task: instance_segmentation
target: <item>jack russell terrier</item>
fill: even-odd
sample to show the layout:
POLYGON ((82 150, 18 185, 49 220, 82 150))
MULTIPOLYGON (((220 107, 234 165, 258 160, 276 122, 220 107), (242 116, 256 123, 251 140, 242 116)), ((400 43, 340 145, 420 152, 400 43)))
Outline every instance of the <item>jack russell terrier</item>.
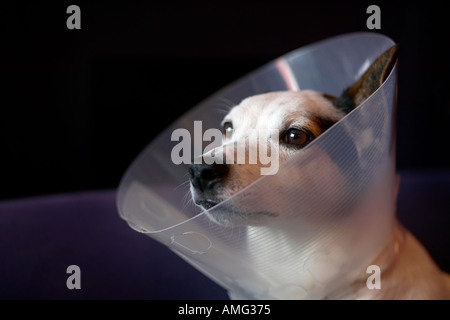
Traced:
MULTIPOLYGON (((346 90, 338 98, 311 90, 273 92, 256 95, 245 99, 238 105, 233 107, 222 122, 224 134, 236 141, 244 139, 256 130, 273 126, 279 128, 279 159, 281 163, 300 151, 370 96, 385 80, 394 66, 398 55, 398 46, 394 45, 377 59, 359 79, 356 83, 346 90)), ((383 285, 380 290, 368 290, 366 283, 367 275, 355 278, 348 286, 351 290, 351 294, 339 293, 339 288, 333 293, 320 298, 331 299, 335 298, 354 299, 450 299, 450 276, 439 269, 426 250, 413 235, 397 221, 392 234, 392 239, 381 253, 373 260, 373 264, 381 266, 382 272, 381 276, 383 285)), ((242 224, 247 219, 253 221, 259 219, 258 225, 263 225, 265 219, 281 215, 281 208, 269 208, 265 211, 256 213, 249 208, 228 208, 224 206, 217 210, 211 210, 219 204, 252 183, 260 177, 260 163, 244 165, 195 163, 189 167, 190 181, 190 190, 194 203, 206 211, 212 221, 224 225, 242 224)), ((323 173, 327 175, 327 170, 333 170, 333 164, 331 159, 329 164, 321 164, 323 173)), ((326 191, 327 186, 320 187, 326 191)))

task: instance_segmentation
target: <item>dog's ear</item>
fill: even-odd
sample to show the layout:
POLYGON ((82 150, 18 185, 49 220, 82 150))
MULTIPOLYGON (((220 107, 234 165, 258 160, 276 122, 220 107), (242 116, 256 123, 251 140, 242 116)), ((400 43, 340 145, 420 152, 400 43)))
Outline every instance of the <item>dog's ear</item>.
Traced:
POLYGON ((347 113, 349 112, 359 105, 371 95, 385 80, 394 66, 398 56, 399 48, 398 43, 386 51, 374 61, 371 65, 354 85, 347 89, 337 98, 333 100, 334 105, 339 109, 347 113))

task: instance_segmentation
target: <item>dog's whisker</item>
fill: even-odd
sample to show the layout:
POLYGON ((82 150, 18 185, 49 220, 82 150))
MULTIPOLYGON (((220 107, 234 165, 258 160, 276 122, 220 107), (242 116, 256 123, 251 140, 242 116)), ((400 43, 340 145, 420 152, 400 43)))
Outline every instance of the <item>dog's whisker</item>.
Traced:
POLYGON ((190 199, 185 196, 185 198, 183 202, 185 202, 185 203, 182 208, 182 211, 187 210, 185 209, 189 206, 191 206, 192 209, 195 209, 196 208, 195 204, 194 204, 192 199, 190 199))
POLYGON ((218 107, 214 108, 214 111, 219 114, 223 116, 224 116, 229 113, 229 112, 228 108, 224 107, 218 107))
POLYGON ((183 207, 182 206, 182 211, 186 210, 187 207, 190 206, 192 210, 193 209, 198 209, 198 208, 194 203, 193 199, 192 199, 190 191, 188 191, 190 190, 186 191, 182 199, 183 207))
POLYGON ((235 103, 229 99, 224 97, 220 97, 218 98, 221 103, 226 106, 230 108, 234 107, 237 104, 235 103))
MULTIPOLYGON (((190 187, 189 182, 190 184, 190 180, 189 179, 181 183, 174 188, 174 190, 177 190, 184 187, 185 191, 181 201, 182 205, 181 211, 185 211, 190 205, 191 209, 196 209, 197 207, 194 203, 192 198, 191 196, 190 187)), ((186 177, 189 174, 185 174, 186 177)))
POLYGON ((189 183, 191 181, 187 180, 183 182, 178 185, 174 188, 174 190, 178 190, 179 188, 186 187, 187 183, 188 185, 189 183))
POLYGON ((224 114, 222 115, 228 114, 231 109, 237 104, 228 99, 223 97, 218 99, 220 100, 216 105, 215 110, 221 114, 224 114))

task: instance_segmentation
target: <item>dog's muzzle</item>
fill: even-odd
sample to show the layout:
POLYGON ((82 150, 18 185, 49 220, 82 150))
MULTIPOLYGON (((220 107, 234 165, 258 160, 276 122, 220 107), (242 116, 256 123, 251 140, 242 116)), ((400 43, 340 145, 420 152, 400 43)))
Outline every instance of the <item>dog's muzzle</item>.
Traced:
POLYGON ((189 169, 190 181, 192 185, 197 191, 204 192, 213 189, 217 184, 222 182, 229 172, 229 168, 227 164, 218 164, 214 163, 210 165, 203 163, 201 164, 190 164, 189 169))

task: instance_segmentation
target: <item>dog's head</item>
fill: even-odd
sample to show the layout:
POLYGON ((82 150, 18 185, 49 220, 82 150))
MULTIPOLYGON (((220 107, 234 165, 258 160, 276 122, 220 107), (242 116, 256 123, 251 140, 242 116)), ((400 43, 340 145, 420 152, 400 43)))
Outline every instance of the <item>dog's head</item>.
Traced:
MULTIPOLYGON (((204 160, 221 154, 224 163, 212 163, 206 160, 201 164, 192 164, 189 168, 192 198, 197 205, 208 211, 211 219, 220 224, 233 224, 250 219, 256 220, 260 217, 275 217, 281 215, 280 210, 269 208, 262 210, 253 210, 249 208, 238 208, 225 205, 209 210, 248 186, 261 176, 261 169, 268 164, 260 159, 263 154, 277 161, 277 165, 282 163, 298 152, 302 152, 311 142, 369 97, 384 81, 394 66, 398 52, 397 44, 385 52, 371 65, 355 84, 347 89, 338 97, 310 90, 273 92, 252 96, 243 100, 240 104, 232 108, 222 121, 225 140, 221 147, 217 148, 202 156, 204 160), (240 150, 244 150, 243 158, 236 153, 240 150), (256 155, 256 159, 251 160, 251 154, 256 155), (244 145, 243 149, 239 149, 239 145, 244 145), (265 150, 262 155, 261 149, 265 150)), ((342 170, 333 163, 333 155, 329 154, 326 161, 321 161, 321 174, 328 175, 331 171, 342 170)), ((326 190, 327 186, 314 186, 315 181, 310 181, 309 187, 326 190)), ((312 170, 316 164, 311 163, 300 170, 312 170)), ((292 182, 282 181, 287 184, 292 182)))

